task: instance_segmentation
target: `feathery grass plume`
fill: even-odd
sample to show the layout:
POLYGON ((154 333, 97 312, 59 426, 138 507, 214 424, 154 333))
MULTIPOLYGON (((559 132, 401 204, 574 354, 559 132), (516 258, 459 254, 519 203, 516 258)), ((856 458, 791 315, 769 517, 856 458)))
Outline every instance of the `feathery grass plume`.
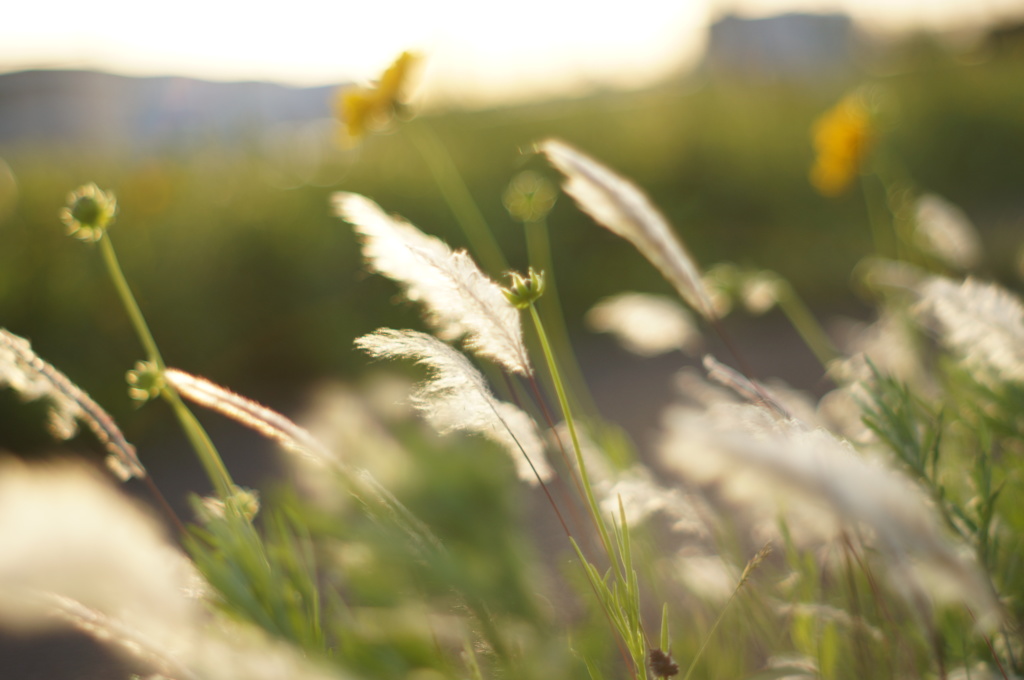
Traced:
POLYGON ((128 443, 111 417, 82 390, 66 376, 33 352, 28 341, 0 328, 0 387, 7 385, 27 401, 45 398, 49 401, 50 429, 59 439, 69 439, 77 433, 77 420, 84 423, 94 434, 107 451, 106 464, 122 482, 135 477, 142 479, 148 474, 137 456, 134 447, 128 443))
POLYGON ((472 365, 465 356, 445 343, 427 334, 408 330, 380 329, 356 340, 356 346, 376 358, 405 358, 427 367, 430 373, 426 381, 417 386, 412 395, 413 403, 431 425, 441 433, 457 430, 476 432, 503 446, 512 458, 519 478, 532 484, 549 479, 553 472, 545 457, 543 443, 531 418, 516 406, 496 399, 492 394, 483 376, 472 365))
POLYGON ((790 417, 788 410, 767 392, 765 387, 748 378, 739 372, 720 362, 711 355, 706 355, 703 360, 703 365, 708 374, 709 379, 731 389, 737 394, 750 402, 765 406, 781 418, 786 418, 790 417))
POLYGON ((887 559, 895 585, 908 587, 915 596, 923 592, 937 599, 956 600, 968 604, 982 623, 989 625, 999 620, 999 607, 987 578, 945 535, 935 510, 921 490, 908 478, 892 469, 859 456, 850 445, 822 429, 809 429, 795 421, 765 420, 764 414, 749 413, 756 408, 748 406, 730 410, 714 409, 703 415, 673 408, 666 416, 667 433, 661 451, 665 464, 695 483, 719 485, 729 499, 752 508, 761 515, 786 517, 796 535, 829 542, 844 532, 861 536, 887 559))
POLYGON ((164 373, 165 380, 186 399, 228 417, 276 442, 289 451, 297 453, 322 464, 337 463, 336 458, 308 432, 280 414, 253 401, 230 391, 203 378, 191 375, 177 369, 169 368, 164 373))
POLYGON ((663 296, 638 293, 624 293, 601 300, 586 313, 585 321, 591 329, 600 332, 612 333, 625 349, 640 356, 653 357, 677 349, 688 353, 696 350, 700 343, 700 334, 689 313, 673 299, 663 296))
POLYGON ((942 197, 932 194, 926 194, 919 198, 915 206, 915 239, 919 247, 936 257, 946 264, 961 271, 971 269, 980 262, 982 254, 981 243, 975 228, 965 213, 959 208, 942 197))
POLYGON ((364 197, 349 193, 336 193, 333 198, 336 213, 354 226, 363 239, 363 254, 372 270, 388 277, 403 285, 407 298, 425 305, 427 320, 445 340, 454 340, 464 336, 466 345, 472 352, 497 362, 510 372, 526 376, 533 372, 524 342, 519 312, 506 298, 500 286, 485 275, 465 251, 452 251, 439 239, 425 234, 410 224, 389 216, 375 203, 364 197))
POLYGON ((717 318, 714 306, 702 282, 698 267, 664 217, 639 188, 603 165, 560 140, 548 139, 538 144, 537 149, 546 155, 550 162, 567 177, 563 189, 575 199, 579 207, 596 221, 621 237, 631 242, 665 277, 692 308, 707 319, 717 318))
POLYGON ((988 381, 1024 381, 1024 305, 1018 297, 1000 286, 968 279, 961 283, 944 277, 932 277, 917 287, 920 299, 915 308, 919 318, 932 322, 942 343, 959 356, 967 367, 974 371, 977 379, 988 381))

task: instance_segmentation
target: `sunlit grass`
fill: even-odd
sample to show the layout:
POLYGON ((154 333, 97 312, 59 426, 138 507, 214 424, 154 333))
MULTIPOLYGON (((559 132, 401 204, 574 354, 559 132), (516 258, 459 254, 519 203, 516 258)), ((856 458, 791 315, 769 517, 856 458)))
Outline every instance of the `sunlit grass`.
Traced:
MULTIPOLYGON (((1024 305, 1014 291, 951 272, 981 266, 937 246, 935 219, 960 243, 973 242, 971 228, 944 199, 939 210, 903 210, 921 202, 880 135, 872 155, 860 151, 848 178, 906 198, 872 206, 873 224, 861 226, 890 259, 850 269, 868 275, 856 285, 876 308, 875 321, 850 337, 830 337, 786 277, 758 266, 703 266, 684 223, 654 204, 638 180, 566 142, 545 138, 533 163, 564 182, 565 195, 535 214, 506 198, 506 206, 532 235, 529 260, 548 269, 491 273, 460 250, 395 216, 384 198, 321 190, 313 212, 331 233, 354 227, 345 264, 380 275, 346 286, 384 291, 404 307, 383 317, 416 330, 351 326, 353 345, 320 350, 419 365, 401 397, 377 373, 307 428, 266 406, 189 372, 185 338, 195 336, 199 354, 222 341, 162 306, 158 287, 134 289, 134 274, 155 266, 165 281, 223 282, 215 256, 198 248, 193 271, 164 270, 160 220, 146 221, 143 200, 122 200, 114 223, 113 196, 92 185, 74 194, 63 216, 77 239, 75 265, 113 282, 102 294, 120 301, 126 321, 105 323, 138 340, 128 351, 141 358, 122 385, 116 372, 105 379, 139 400, 164 400, 203 466, 210 495, 192 497, 193 513, 180 519, 161 502, 171 538, 109 480, 80 465, 3 463, 0 480, 0 598, 0 625, 19 630, 68 624, 118 649, 140 673, 175 678, 762 678, 1011 677, 1023 672, 1021 551, 1024 513, 1019 507, 1024 361, 1024 305), (640 328, 611 327, 647 354, 696 348, 695 332, 726 352, 680 374, 656 450, 639 452, 600 419, 575 370, 556 294, 579 277, 620 293, 649 279, 580 269, 535 239, 562 229, 583 245, 609 236, 580 217, 560 222, 573 205, 623 241, 603 243, 619 256, 637 249, 694 314, 651 349, 640 328), (753 373, 724 317, 742 307, 757 315, 778 306, 819 362, 831 390, 820 400, 753 373), (237 487, 218 447, 184 400, 251 428, 281 446, 286 480, 260 491, 237 487), (134 244, 122 262, 113 248, 123 237, 134 244), (47 483, 61 496, 47 503, 47 483)), ((134 451, 98 404, 45 360, 46 352, 5 331, 0 337, 0 381, 28 399, 49 399, 56 414, 97 427, 111 454, 134 451)), ((267 222, 280 219, 293 229, 302 214, 259 214, 259 192, 235 188, 255 202, 240 212, 248 218, 207 239, 223 251, 276 244, 310 255, 307 268, 329 265, 267 222)), ((433 174, 448 202, 406 200, 441 207, 432 222, 471 215, 490 221, 460 172, 458 148, 446 149, 433 174)), ((270 288, 250 303, 261 309, 251 331, 303 336, 285 307, 305 304, 270 288)), ((119 465, 148 480, 145 451, 119 465)), ((494 231, 486 248, 528 238, 494 231)), ((443 130, 431 130, 422 155, 446 139, 443 130)), ((330 293, 300 314, 328 313, 330 293)), ((619 307, 651 303, 634 294, 617 298, 619 307)), ((226 286, 210 285, 207 297, 231 296, 226 286)), ((78 303, 110 313, 109 304, 86 299, 78 303)), ((309 274, 317 288, 332 283, 326 274, 309 274)), ((364 153, 388 154, 369 137, 364 153)), ((360 310, 390 305, 381 294, 360 310)), ((644 316, 618 309, 627 325, 644 316)), ((462 225, 471 244, 480 225, 462 225)))

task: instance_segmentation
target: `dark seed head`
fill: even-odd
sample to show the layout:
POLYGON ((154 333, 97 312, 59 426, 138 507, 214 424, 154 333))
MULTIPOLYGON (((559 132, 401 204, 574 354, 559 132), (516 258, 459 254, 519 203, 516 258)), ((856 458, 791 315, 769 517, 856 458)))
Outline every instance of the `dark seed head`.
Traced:
POLYGON ((649 654, 649 664, 652 671, 657 677, 667 678, 678 674, 679 670, 678 664, 672 659, 671 654, 658 649, 652 649, 649 654))

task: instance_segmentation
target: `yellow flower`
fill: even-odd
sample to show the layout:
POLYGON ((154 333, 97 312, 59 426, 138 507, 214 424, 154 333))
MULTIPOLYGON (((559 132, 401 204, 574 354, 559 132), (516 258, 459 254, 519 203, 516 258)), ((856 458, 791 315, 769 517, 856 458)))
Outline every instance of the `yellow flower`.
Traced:
POLYGON ((812 129, 813 143, 817 155, 810 173, 810 182, 824 196, 838 196, 847 189, 859 171, 873 142, 874 134, 869 113, 861 96, 856 93, 845 97, 816 121, 812 129))
POLYGON ((60 217, 66 226, 69 234, 84 241, 98 241, 103 235, 116 214, 116 200, 113 193, 100 190, 94 182, 78 188, 67 197, 68 205, 60 211, 60 217))
POLYGON ((403 52, 382 75, 378 83, 371 87, 351 86, 340 89, 336 101, 336 116, 342 121, 341 141, 344 146, 351 146, 368 133, 386 128, 396 116, 404 110, 404 99, 409 82, 411 72, 420 59, 418 55, 408 52, 403 52))

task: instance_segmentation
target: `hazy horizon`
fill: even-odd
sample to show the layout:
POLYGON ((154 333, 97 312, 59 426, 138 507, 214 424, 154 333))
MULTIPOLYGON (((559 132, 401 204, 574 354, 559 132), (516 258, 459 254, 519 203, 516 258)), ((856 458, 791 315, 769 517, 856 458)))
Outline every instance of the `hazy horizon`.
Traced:
POLYGON ((180 0, 172 13, 118 0, 96 0, 85 13, 68 0, 41 4, 22 3, 0 27, 0 72, 40 69, 92 70, 131 76, 183 76, 215 81, 257 81, 299 86, 327 85, 373 78, 401 51, 414 50, 427 56, 422 79, 425 99, 473 104, 506 102, 578 93, 598 87, 642 87, 693 65, 703 52, 708 24, 726 13, 760 16, 789 12, 846 13, 861 27, 878 31, 976 29, 1001 19, 1024 19, 1024 5, 1018 0, 888 0, 706 0, 674 3, 663 0, 633 0, 627 13, 618 5, 599 6, 574 0, 520 0, 515 4, 486 6, 466 0, 439 0, 428 5, 410 0, 342 7, 317 0, 293 0, 286 6, 243 7, 240 3, 180 0))

